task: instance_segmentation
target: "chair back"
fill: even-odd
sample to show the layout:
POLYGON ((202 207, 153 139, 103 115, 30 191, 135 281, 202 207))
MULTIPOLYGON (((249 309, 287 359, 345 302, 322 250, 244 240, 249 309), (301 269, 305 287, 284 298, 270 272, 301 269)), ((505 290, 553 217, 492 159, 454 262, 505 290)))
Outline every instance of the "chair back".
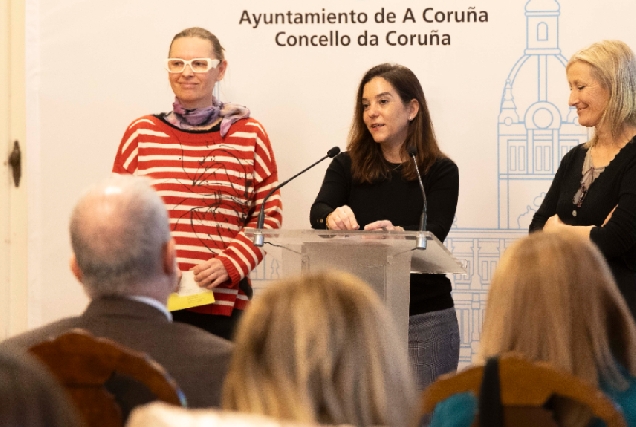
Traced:
MULTIPOLYGON (((524 426, 529 425, 557 426, 550 411, 543 406, 555 395, 586 405, 595 417, 604 421, 607 427, 627 427, 624 418, 613 402, 598 389, 586 381, 567 373, 558 370, 545 363, 531 362, 515 355, 504 355, 499 358, 499 389, 503 422, 504 426, 524 426)), ((479 400, 485 366, 476 366, 458 373, 443 376, 425 390, 423 394, 422 409, 424 414, 431 414, 437 404, 458 393, 472 392, 479 400)), ((480 425, 476 419, 472 426, 480 425)))
POLYGON ((185 407, 185 399, 175 382, 160 365, 144 354, 127 348, 109 339, 95 337, 82 329, 74 329, 51 340, 34 345, 28 350, 43 362, 66 389, 89 427, 120 427, 124 426, 130 412, 136 406, 157 400, 185 407))

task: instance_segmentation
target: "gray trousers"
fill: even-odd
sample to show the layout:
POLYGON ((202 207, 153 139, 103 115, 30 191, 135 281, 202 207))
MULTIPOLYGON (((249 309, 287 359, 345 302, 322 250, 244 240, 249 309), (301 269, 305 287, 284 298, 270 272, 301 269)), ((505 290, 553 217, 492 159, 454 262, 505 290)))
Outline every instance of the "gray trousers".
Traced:
POLYGON ((423 390, 439 376, 446 373, 456 371, 459 360, 459 350, 460 344, 459 329, 455 309, 450 308, 443 310, 436 311, 409 317, 409 330, 408 334, 409 346, 409 354, 413 369, 416 375, 418 389, 423 390))

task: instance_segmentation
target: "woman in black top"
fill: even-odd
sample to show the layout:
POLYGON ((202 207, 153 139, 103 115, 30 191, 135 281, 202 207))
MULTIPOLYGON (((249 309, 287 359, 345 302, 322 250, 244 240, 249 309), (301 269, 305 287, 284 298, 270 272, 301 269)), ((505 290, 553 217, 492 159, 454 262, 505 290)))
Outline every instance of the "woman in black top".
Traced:
POLYGON ((636 142, 636 57, 627 45, 619 41, 602 41, 578 52, 571 58, 566 68, 567 76, 571 91, 569 104, 577 108, 579 124, 596 129, 594 137, 586 143, 573 148, 563 158, 548 192, 530 224, 530 231, 568 228, 589 239, 596 244, 606 258, 618 286, 632 313, 636 318, 636 142))
MULTIPOLYGON (((407 68, 399 65, 381 64, 370 69, 364 76, 358 88, 354 118, 348 139, 347 152, 335 157, 326 173, 321 189, 311 209, 310 220, 313 228, 320 229, 352 230, 357 229, 417 230, 423 207, 423 200, 417 177, 417 171, 406 149, 415 148, 428 202, 428 230, 443 242, 452 224, 458 199, 459 178, 457 166, 438 147, 423 91, 417 77, 407 68)), ((452 298, 450 280, 444 275, 411 274, 410 287, 409 350, 420 388, 424 388, 438 376, 456 370, 459 358, 459 330, 452 298)))

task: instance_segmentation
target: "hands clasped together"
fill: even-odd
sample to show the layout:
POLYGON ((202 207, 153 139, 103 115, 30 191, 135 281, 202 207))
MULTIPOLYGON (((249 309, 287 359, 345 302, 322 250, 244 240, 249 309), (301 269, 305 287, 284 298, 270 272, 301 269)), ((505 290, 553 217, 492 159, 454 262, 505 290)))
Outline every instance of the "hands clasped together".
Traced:
MULTIPOLYGON (((327 228, 331 230, 355 230, 360 228, 353 212, 349 206, 343 204, 343 206, 336 208, 332 213, 327 216, 326 221, 327 228)), ((364 230, 394 230, 403 231, 403 228, 399 226, 394 226, 390 220, 380 220, 367 224, 364 228, 364 230)))

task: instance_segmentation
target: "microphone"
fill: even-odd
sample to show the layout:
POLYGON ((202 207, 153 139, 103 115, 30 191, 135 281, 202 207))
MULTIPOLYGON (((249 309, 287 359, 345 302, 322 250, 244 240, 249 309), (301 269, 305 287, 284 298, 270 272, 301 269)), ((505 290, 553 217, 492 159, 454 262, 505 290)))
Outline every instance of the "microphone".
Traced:
POLYGON ((297 177, 315 166, 327 158, 332 158, 339 154, 341 150, 337 146, 330 149, 325 156, 293 176, 272 189, 267 194, 263 200, 257 221, 257 227, 254 236, 253 243, 258 247, 262 247, 264 243, 264 237, 261 231, 263 229, 265 212, 264 212, 266 200, 276 191, 297 177))
POLYGON ((427 249, 427 240, 424 234, 426 230, 427 224, 427 200, 424 187, 419 169, 416 158, 417 150, 415 147, 409 147, 407 151, 411 157, 414 163, 416 169, 419 185, 422 193, 423 199, 423 210, 421 216, 419 230, 419 234, 416 240, 416 249, 427 249))

